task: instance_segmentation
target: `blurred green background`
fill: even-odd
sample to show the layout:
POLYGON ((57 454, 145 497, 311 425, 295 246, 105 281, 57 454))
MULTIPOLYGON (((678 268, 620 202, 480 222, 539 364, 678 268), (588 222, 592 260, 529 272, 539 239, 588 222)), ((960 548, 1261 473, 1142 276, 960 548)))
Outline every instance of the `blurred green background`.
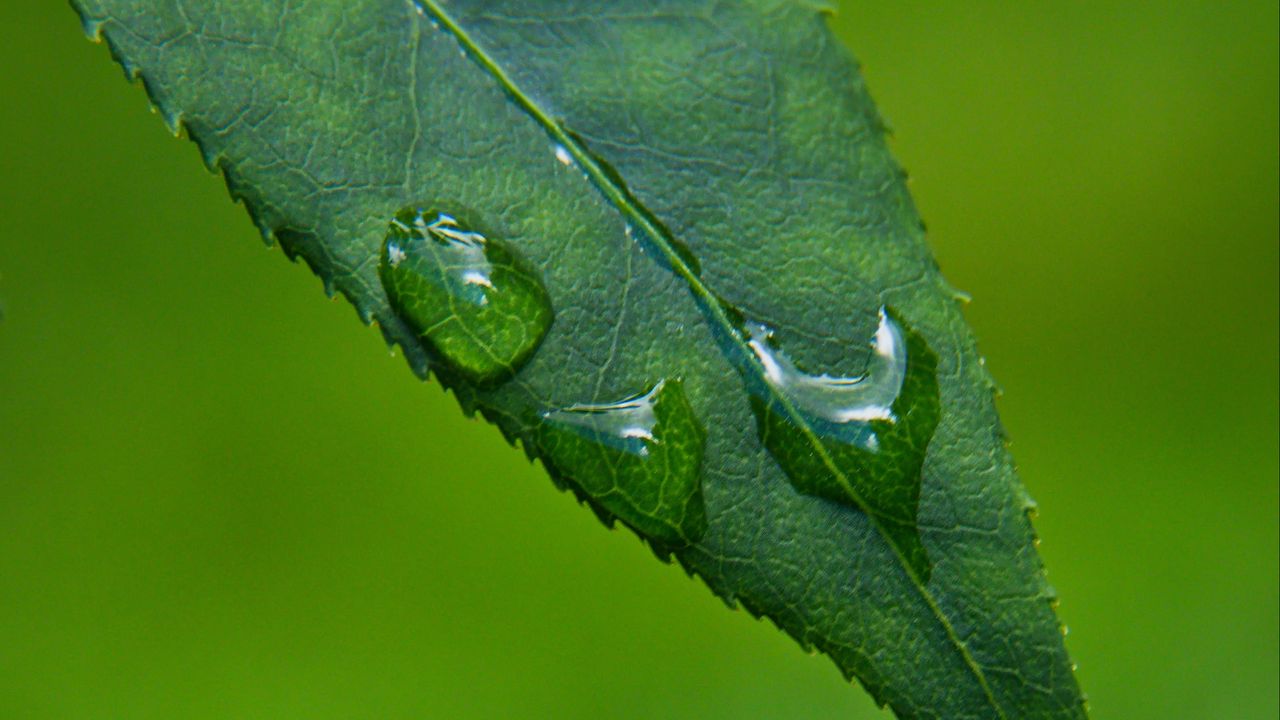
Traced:
MULTIPOLYGON (((420 384, 343 302, 324 302, 319 281, 263 244, 188 143, 174 140, 100 47, 83 39, 75 15, 59 0, 7 0, 0 12, 0 296, 7 315, 0 327, 0 718, 394 717, 671 718, 886 718, 824 658, 807 656, 770 625, 727 610, 698 583, 655 561, 630 533, 608 532, 482 423, 465 420, 435 384, 420 384)), ((1002 2, 845 3, 834 25, 862 59, 949 280, 977 298, 967 312, 1005 394, 1000 405, 1025 481, 1040 504, 1042 547, 1095 719, 1278 717, 1278 304, 1277 2, 1002 2)))

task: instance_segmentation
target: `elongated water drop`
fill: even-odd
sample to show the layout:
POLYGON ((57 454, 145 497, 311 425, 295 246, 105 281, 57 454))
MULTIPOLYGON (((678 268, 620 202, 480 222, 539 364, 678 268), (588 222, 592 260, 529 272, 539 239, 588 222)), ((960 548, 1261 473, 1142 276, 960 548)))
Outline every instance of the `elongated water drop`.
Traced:
POLYGON ((748 345, 764 369, 766 386, 753 393, 752 403, 762 441, 800 492, 839 502, 870 514, 919 578, 927 581, 931 569, 916 525, 924 455, 941 417, 936 356, 918 333, 906 327, 889 308, 882 308, 865 373, 852 378, 803 373, 772 341, 772 331, 756 322, 743 323, 748 345), (814 452, 814 437, 821 444, 822 452, 814 452))
POLYGON ((581 404, 542 413, 538 440, 548 466, 559 476, 570 481, 602 507, 643 534, 664 545, 679 546, 695 542, 704 534, 707 523, 701 485, 705 432, 688 401, 679 380, 662 380, 646 393, 608 404, 581 404))
POLYGON ((479 385, 491 385, 510 377, 527 361, 547 333, 553 318, 549 297, 534 268, 506 243, 466 229, 449 214, 412 207, 401 210, 390 223, 381 258, 380 277, 393 309, 439 357, 466 380, 479 385))

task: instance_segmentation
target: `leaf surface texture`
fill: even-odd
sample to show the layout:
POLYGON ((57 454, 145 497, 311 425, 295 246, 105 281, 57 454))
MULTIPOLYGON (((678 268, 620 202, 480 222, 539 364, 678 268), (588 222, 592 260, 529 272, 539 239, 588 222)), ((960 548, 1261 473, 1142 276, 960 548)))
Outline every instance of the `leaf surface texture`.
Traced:
MULTIPOLYGON (((695 2, 448 0, 76 0, 87 30, 105 39, 130 76, 139 76, 170 125, 184 127, 266 235, 306 262, 403 350, 418 374, 436 373, 468 411, 479 410, 610 522, 620 519, 722 596, 772 620, 806 647, 818 648, 903 718, 1079 718, 1085 716, 1026 516, 1031 505, 1015 475, 993 405, 992 388, 952 291, 936 269, 901 172, 887 151, 882 125, 851 58, 826 28, 823 8, 793 1, 695 2), (394 305, 384 282, 389 222, 413 207, 438 211, 500 248, 511 275, 549 299, 553 319, 511 324, 514 351, 460 373, 394 305), (873 380, 888 317, 904 337, 903 398, 854 425, 813 410, 806 387, 873 380), (577 428, 600 434, 595 416, 622 405, 628 421, 645 418, 644 398, 656 398, 652 425, 608 425, 652 445, 585 443, 577 428), (769 374, 778 357, 810 379, 787 387, 769 374), (531 326, 545 337, 520 337, 531 326)), ((433 288, 408 277, 406 286, 427 288, 413 302, 429 318, 433 288)))

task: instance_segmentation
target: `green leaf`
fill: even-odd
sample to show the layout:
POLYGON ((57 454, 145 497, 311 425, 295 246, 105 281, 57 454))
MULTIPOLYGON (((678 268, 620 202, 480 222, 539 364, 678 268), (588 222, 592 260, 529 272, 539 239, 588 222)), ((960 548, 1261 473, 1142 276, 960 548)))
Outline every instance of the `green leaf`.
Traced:
POLYGON ((478 410, 609 523, 620 520, 731 603, 770 619, 804 646, 824 652, 903 718, 1081 718, 1085 713, 1033 543, 1029 500, 1014 474, 993 404, 992 388, 952 291, 938 273, 878 116, 851 59, 825 27, 825 9, 787 0, 730 3, 417 0, 76 0, 89 35, 104 38, 130 77, 139 77, 173 129, 185 129, 266 236, 300 258, 402 349, 416 373, 434 372, 470 413, 478 410))

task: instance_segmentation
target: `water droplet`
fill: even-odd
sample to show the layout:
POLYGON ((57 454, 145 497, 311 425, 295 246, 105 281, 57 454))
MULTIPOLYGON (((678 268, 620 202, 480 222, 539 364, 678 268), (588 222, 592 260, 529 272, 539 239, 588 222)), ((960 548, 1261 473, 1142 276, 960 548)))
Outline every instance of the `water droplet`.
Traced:
POLYGON ((858 445, 869 451, 878 450, 878 439, 871 421, 897 422, 892 406, 902 389, 907 363, 905 342, 900 329, 882 309, 879 324, 865 374, 853 378, 806 374, 796 368, 787 356, 771 347, 772 333, 766 326, 752 322, 746 324, 750 347, 764 367, 768 382, 787 397, 802 413, 820 419, 847 443, 858 445))
POLYGON ((871 515, 922 582, 929 578, 930 566, 916 523, 924 455, 940 418, 940 401, 936 372, 937 358, 920 335, 904 325, 891 309, 882 307, 865 372, 855 378, 808 374, 800 369, 773 342, 773 333, 760 323, 743 322, 744 337, 764 372, 766 384, 753 390, 752 397, 760 437, 798 491, 848 505, 871 515), (815 439, 822 452, 814 452, 815 439))
POLYGON ((566 166, 572 166, 574 162, 572 156, 566 148, 562 145, 557 144, 554 149, 554 153, 557 160, 562 164, 566 166))
POLYGON ((643 394, 606 404, 579 404, 543 413, 538 440, 545 461, 556 474, 572 482, 596 503, 652 540, 674 547, 695 543, 705 531, 707 522, 701 487, 701 472, 706 432, 698 421, 679 380, 663 380, 643 394))
POLYGON ((400 211, 390 223, 381 258, 379 273, 393 309, 450 368, 472 383, 486 386, 509 378, 528 360, 546 334, 553 318, 549 297, 534 268, 505 242, 468 230, 449 214, 409 207, 400 211))

